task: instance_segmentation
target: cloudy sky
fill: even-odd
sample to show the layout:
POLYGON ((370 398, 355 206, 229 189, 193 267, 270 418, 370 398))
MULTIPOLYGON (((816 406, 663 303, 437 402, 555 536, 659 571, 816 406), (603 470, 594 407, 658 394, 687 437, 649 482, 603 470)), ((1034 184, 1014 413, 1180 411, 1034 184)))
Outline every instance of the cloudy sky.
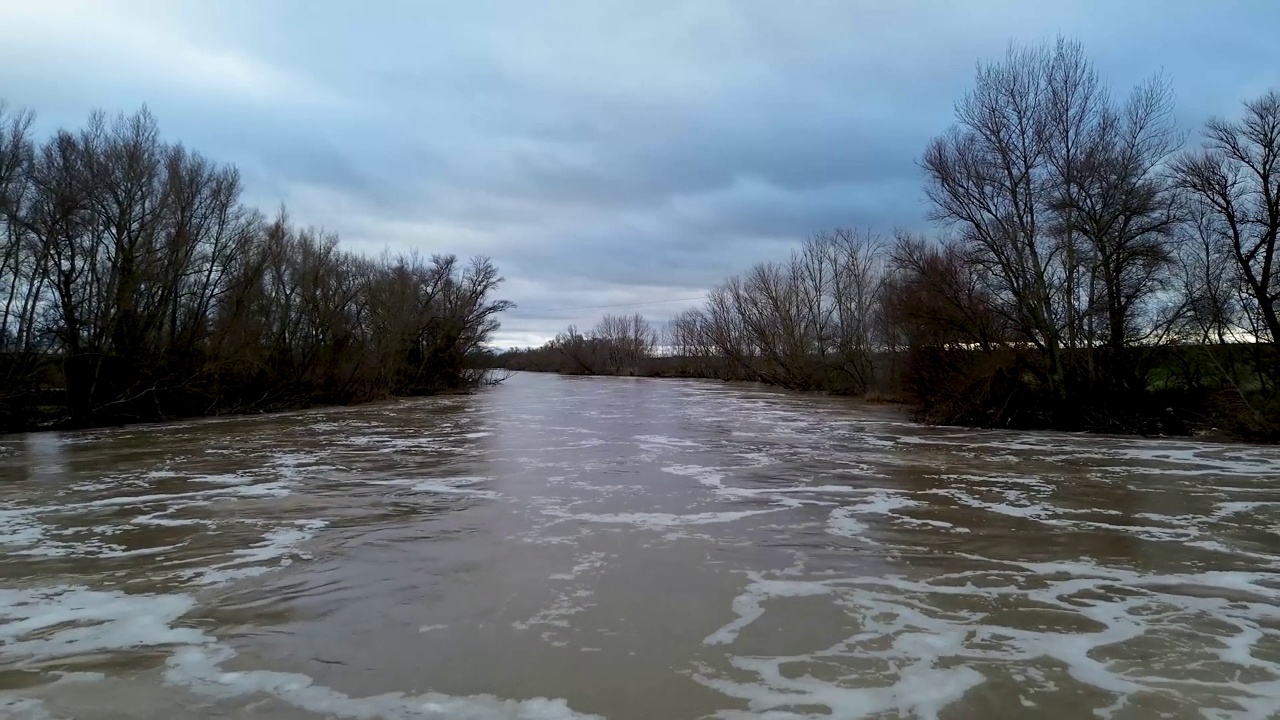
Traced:
POLYGON ((783 257, 805 234, 838 225, 879 230, 925 227, 918 156, 930 136, 945 129, 979 59, 998 58, 1011 40, 1038 41, 1061 34, 1081 40, 1112 86, 1122 90, 1161 70, 1174 82, 1180 116, 1190 129, 1211 114, 1232 115, 1240 100, 1280 85, 1274 28, 1280 26, 1277 0, 1032 0, 783 2, 711 0, 612 2, 342 2, 326 0, 110 1, 0 0, 0 99, 38 111, 41 130, 79 124, 92 109, 131 110, 147 104, 167 136, 242 169, 247 201, 269 210, 284 201, 296 220, 338 232, 350 249, 487 254, 496 260, 507 279, 503 294, 520 305, 505 318, 500 346, 538 344, 571 322, 588 327, 604 312, 640 312, 659 320, 695 303, 708 287, 757 261, 783 257))

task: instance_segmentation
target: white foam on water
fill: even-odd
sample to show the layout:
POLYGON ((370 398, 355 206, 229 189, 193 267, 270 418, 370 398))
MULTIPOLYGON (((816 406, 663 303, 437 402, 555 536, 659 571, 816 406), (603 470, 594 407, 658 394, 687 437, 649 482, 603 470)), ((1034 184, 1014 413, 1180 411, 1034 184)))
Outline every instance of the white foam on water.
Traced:
POLYGON ((130 522, 131 524, 164 527, 176 527, 198 525, 204 525, 209 526, 214 524, 212 520, 168 517, 180 509, 187 506, 179 505, 174 505, 163 510, 135 517, 130 522))
POLYGON ((595 595, 590 583, 583 577, 607 566, 609 555, 598 550, 580 555, 569 572, 550 575, 549 579, 555 581, 568 581, 568 585, 558 592, 550 604, 526 620, 512 623, 512 627, 524 632, 536 626, 543 626, 547 629, 541 633, 541 639, 556 647, 567 647, 570 642, 556 633, 572 628, 572 618, 597 604, 590 599, 595 595))
POLYGON ((1280 560, 1273 554, 1254 552, 1231 546, 1217 540, 1195 540, 1182 543, 1188 547, 1193 547, 1220 553, 1247 557, 1266 562, 1280 569, 1280 560))
POLYGON ((1123 533, 1147 540, 1184 542, 1198 537, 1203 531, 1197 527, 1199 518, 1184 518, 1179 520, 1150 513, 1136 513, 1131 517, 1166 522, 1169 526, 1160 526, 1114 523, 1072 517, 1076 514, 1118 516, 1124 515, 1119 511, 1106 508, 1091 508, 1087 509, 1067 508, 1041 501, 1021 490, 1008 488, 985 488, 986 494, 1000 496, 1004 500, 988 500, 977 495, 983 488, 965 488, 957 486, 943 489, 923 490, 920 494, 949 497, 965 506, 1005 516, 1029 520, 1051 527, 1079 530, 1097 530, 1123 533))
POLYGON ((120 479, 111 478, 91 481, 84 481, 72 483, 69 487, 70 490, 74 490, 80 492, 96 492, 111 489, 118 488, 122 483, 127 481, 120 479))
POLYGON ((354 697, 317 683, 306 674, 261 670, 223 671, 220 665, 236 657, 235 650, 214 641, 180 647, 168 658, 164 675, 165 681, 199 695, 221 699, 250 698, 259 694, 265 694, 305 711, 323 716, 359 720, 387 719, 498 720, 602 720, 596 716, 574 712, 562 699, 533 698, 524 700, 509 700, 490 695, 456 696, 433 692, 412 696, 397 692, 365 697, 354 697))
POLYGON ((69 683, 94 682, 100 682, 105 680, 107 676, 103 673, 99 672, 59 671, 53 671, 50 673, 56 677, 52 684, 57 685, 69 683))
POLYGON ((663 435, 638 435, 634 438, 641 443, 672 448, 689 449, 698 449, 706 447, 702 444, 691 440, 663 435))
POLYGON ((704 664, 694 676, 700 683, 748 703, 752 713, 720 712, 722 718, 768 717, 807 718, 858 717, 893 712, 931 718, 986 679, 974 666, 1014 670, 1023 696, 1060 690, 1044 670, 1060 667, 1075 681, 1111 694, 1115 700, 1096 714, 1107 718, 1144 696, 1159 695, 1198 708, 1208 717, 1266 718, 1280 712, 1280 663, 1268 649, 1280 640, 1280 592, 1268 586, 1273 572, 1146 573, 1085 562, 1030 563, 998 562, 995 566, 922 579, 893 576, 805 579, 794 569, 768 574, 754 573, 731 607, 736 618, 705 639, 706 644, 733 646, 741 630, 765 616, 772 599, 824 596, 849 615, 858 632, 823 650, 794 656, 729 656, 731 670, 717 670, 704 664), (1003 606, 1014 614, 1046 608, 1088 624, 986 622, 992 610, 1003 606), (864 666, 868 660, 884 661, 884 671, 850 671, 858 687, 812 677, 803 667, 864 666), (1186 641, 1188 632, 1202 638, 1197 656, 1186 641), (826 707, 830 712, 801 713, 801 707, 826 707), (1135 657, 1145 658, 1138 668, 1128 662, 1135 657))
POLYGON ((576 578, 588 572, 606 567, 608 564, 608 554, 598 551, 593 551, 585 554, 579 558, 568 574, 569 579, 576 578))
POLYGON ((758 673, 761 682, 737 682, 724 678, 695 674, 695 680, 726 695, 748 701, 750 712, 723 710, 714 715, 725 720, 752 720, 762 718, 782 720, 823 720, 871 717, 893 712, 905 716, 936 720, 941 710, 984 681, 984 675, 969 667, 937 668, 928 659, 911 665, 899 671, 897 682, 885 687, 850 687, 822 681, 811 676, 789 677, 783 674, 780 665, 768 659, 734 657, 734 665, 745 671, 758 673), (803 713, 785 710, 802 706, 828 708, 830 712, 803 713))
POLYGON ((94 509, 112 507, 123 507, 142 506, 175 501, 189 501, 206 499, 219 491, 200 490, 186 493, 156 493, 141 495, 123 495, 115 497, 103 498, 60 506, 60 509, 94 509))
POLYGON ((1176 542, 1185 543, 1200 535, 1200 531, 1194 528, 1178 528, 1154 526, 1117 524, 1083 520, 1059 519, 1049 522, 1051 524, 1080 529, 1099 530, 1123 533, 1147 540, 1176 542))
POLYGON ((1235 501, 1231 502, 1220 502, 1216 504, 1214 512, 1212 516, 1215 519, 1222 519, 1234 515, 1250 512, 1260 508, 1280 506, 1280 501, 1235 501))
POLYGON ((293 493, 294 482, 283 480, 269 482, 239 485, 212 493, 216 497, 228 497, 259 498, 268 497, 279 498, 288 496, 293 493))
POLYGON ((887 515, 892 514, 897 510, 919 506, 920 502, 910 498, 906 493, 893 491, 877 491, 869 498, 849 507, 854 512, 862 514, 878 514, 887 515))
POLYGON ((311 432, 331 432, 346 433, 355 428, 370 428, 379 427, 379 424, 374 422, 354 420, 333 420, 335 421, 319 422, 312 423, 307 426, 307 430, 311 432))
POLYGON ((777 464, 778 460, 765 451, 751 451, 749 452, 738 452, 735 456, 745 460, 749 463, 747 467, 756 468, 777 464))
MULTIPOLYGON (((903 492, 884 490, 871 491, 865 500, 835 508, 828 516, 826 523, 827 532, 834 535, 859 539, 872 544, 878 544, 867 535, 868 526, 856 516, 891 516, 896 521, 902 520, 927 524, 929 521, 917 521, 913 518, 898 515, 896 511, 919 506, 923 503, 913 499, 903 492)), ((948 523, 944 523, 948 527, 952 526, 948 523)))
POLYGON ((160 504, 174 505, 181 504, 188 506, 198 504, 206 504, 219 499, 238 498, 284 497, 292 493, 293 482, 285 480, 276 480, 267 482, 251 483, 231 482, 215 488, 194 490, 190 492, 167 493, 130 494, 32 509, 39 511, 55 510, 60 511, 125 507, 142 507, 160 504))
POLYGON ((30 698, 0 694, 0 717, 9 720, 59 720, 48 712, 41 700, 30 698))
MULTIPOLYGON (((1200 539, 1212 530, 1211 523, 1229 521, 1233 516, 1280 504, 1280 502, 1245 502, 1237 501, 1217 503, 1213 513, 1206 515, 1182 515, 1174 516, 1151 512, 1131 513, 1130 518, 1157 522, 1163 525, 1126 524, 1119 522, 1109 522, 1073 517, 1078 514, 1120 516, 1125 514, 1117 510, 1105 508, 1066 508, 1033 499, 1021 491, 1009 489, 996 489, 990 492, 1003 497, 1003 502, 980 498, 970 489, 954 487, 921 491, 922 495, 948 496, 965 506, 1007 516, 1029 520, 1051 527, 1087 531, 1100 531, 1120 533, 1146 540, 1183 543, 1190 546, 1236 553, 1269 561, 1280 560, 1279 557, 1230 548, 1219 541, 1200 539)), ((1273 532, 1280 531, 1280 527, 1274 526, 1269 529, 1273 532)))
POLYGON ((459 436, 419 436, 403 437, 388 435, 349 435, 333 441, 344 448, 343 452, 352 452, 351 448, 360 448, 362 452, 377 454, 387 454, 420 451, 447 451, 460 454, 466 453, 457 443, 459 436))
POLYGON ((152 546, 132 549, 103 539, 133 528, 128 525, 110 525, 87 528, 51 528, 39 520, 38 513, 53 510, 47 507, 0 510, 0 546, 8 546, 7 555, 43 558, 60 557, 83 557, 116 558, 161 554, 177 548, 181 545, 152 546), (79 541, 60 540, 54 536, 65 536, 80 533, 91 534, 89 538, 79 541))
MULTIPOLYGON (((891 712, 931 719, 986 679, 981 673, 969 667, 940 665, 960 648, 968 630, 961 628, 942 628, 932 632, 905 632, 892 635, 870 631, 866 634, 894 638, 891 648, 883 653, 895 660, 895 671, 881 687, 850 687, 783 668, 797 662, 833 662, 844 648, 840 646, 816 654, 784 657, 729 656, 736 672, 722 673, 703 666, 693 677, 699 682, 728 696, 747 701, 750 711, 722 710, 715 716, 728 719, 765 718, 819 719, 867 717, 891 712), (753 682, 739 679, 743 673, 757 677, 753 682), (816 708, 804 713, 798 708, 816 708)), ((840 579, 806 580, 792 578, 801 571, 795 568, 779 572, 777 579, 749 572, 749 583, 732 603, 735 619, 703 640, 707 645, 733 645, 741 631, 764 615, 768 601, 780 598, 831 596, 842 603, 850 589, 840 579)), ((864 619, 876 618, 877 612, 867 612, 864 619)))
POLYGON ((1054 484, 1039 476, 1018 475, 1002 473, 991 473, 989 474, 942 474, 935 477, 962 485, 981 484, 1011 485, 1015 487, 1026 488, 1044 495, 1052 494, 1055 489, 1054 484))
POLYGON ((219 485, 241 485, 253 482, 252 477, 237 473, 216 473, 214 474, 204 474, 191 476, 186 478, 188 482, 205 483, 219 485))
POLYGON ((476 485, 492 480, 487 477, 479 477, 467 476, 425 480, 414 482, 411 489, 415 492, 447 494, 463 494, 489 498, 497 498, 501 495, 494 491, 475 487, 476 485))
POLYGON ((409 492, 428 494, 465 495, 494 499, 501 497, 501 493, 476 487, 493 479, 485 476, 449 476, 428 479, 414 478, 402 478, 383 480, 365 480, 366 484, 373 485, 403 487, 409 492))
MULTIPOLYGON (((585 588, 562 592, 556 596, 552 603, 527 620, 514 622, 512 626, 519 630, 527 630, 536 625, 554 626, 560 628, 571 628, 571 623, 568 619, 596 605, 588 600, 594 595, 593 591, 585 588)), ((551 637, 550 633, 544 633, 543 637, 550 641, 551 637)))
POLYGON ((1145 441, 1089 436, 1077 433, 1048 433, 1027 435, 1017 439, 1010 439, 1002 431, 983 431, 975 433, 952 433, 944 437, 910 435, 896 438, 897 443, 936 446, 954 452, 959 449, 985 459, 993 457, 992 449, 1016 452, 1024 459, 1048 462, 1116 460, 1127 461, 1127 465, 1088 468, 1126 475, 1156 474, 1193 476, 1214 475, 1258 478, 1279 476, 1280 468, 1274 448, 1227 446, 1215 443, 1166 439, 1145 441))
MULTIPOLYGON (((714 667, 699 667, 698 681, 750 706, 749 712, 720 712, 721 717, 852 717, 878 713, 934 717, 991 673, 1018 673, 1012 707, 1051 707, 1042 693, 1081 683, 1116 696, 1099 714, 1130 712, 1140 695, 1231 698, 1202 711, 1209 717, 1265 717, 1276 712, 1279 693, 1280 668, 1272 659, 1280 641, 1280 592, 1272 587, 1280 561, 1257 537, 1277 504, 1275 451, 1228 450, 1212 445, 1147 443, 1056 434, 1010 441, 1006 432, 946 432, 890 454, 854 426, 785 409, 771 412, 765 402, 742 406, 768 443, 741 443, 744 448, 768 447, 771 452, 727 453, 722 466, 672 465, 661 470, 689 478, 665 513, 633 512, 635 504, 599 503, 600 514, 573 514, 558 508, 584 509, 564 493, 594 492, 591 501, 654 490, 653 485, 605 485, 594 481, 622 462, 644 462, 627 440, 613 441, 625 457, 588 453, 597 463, 549 462, 566 438, 546 434, 547 445, 498 451, 529 467, 574 467, 581 477, 528 502, 553 519, 582 521, 576 536, 538 541, 574 543, 586 535, 612 542, 625 536, 592 525, 658 530, 635 544, 690 538, 686 526, 711 526, 698 542, 728 544, 745 539, 714 526, 817 502, 838 501, 832 511, 781 513, 770 519, 784 548, 816 529, 866 540, 867 528, 894 525, 966 533, 948 522, 911 516, 978 517, 995 527, 1070 528, 1187 544, 1190 569, 1215 560, 1203 551, 1230 552, 1239 573, 1158 573, 1079 562, 1013 563, 955 554, 952 574, 925 577, 889 554, 884 575, 850 578, 843 558, 808 577, 802 570, 752 573, 720 628, 705 638, 714 667), (756 622, 772 630, 798 620, 774 600, 801 597, 849 614, 854 634, 816 652, 783 657, 727 655, 756 622), (1150 514, 1142 525, 1127 525, 1137 513, 1060 506, 1053 495, 1065 491, 1052 464, 1043 476, 1016 475, 1007 462, 1016 457, 1057 464, 1067 480, 1094 471, 1111 484, 1133 475, 1143 508, 1213 507, 1181 516, 1150 514), (941 491, 916 484, 926 463, 959 471, 941 491), (1168 494, 1214 477, 1227 478, 1179 506, 1168 494), (868 481, 888 466, 912 467, 889 483, 868 481), (813 479, 790 472, 820 464, 842 466, 813 479), (781 462, 776 478, 755 468, 781 462), (1023 611, 1048 610, 1046 617, 1016 618, 1023 611), (849 675, 828 679, 843 662, 849 675), (866 661, 883 661, 888 670, 877 670, 866 661)), ((121 635, 195 633, 168 643, 182 648, 169 664, 169 681, 215 697, 253 699, 262 692, 307 711, 344 717, 578 718, 563 701, 515 701, 442 695, 350 697, 296 673, 221 670, 234 651, 200 632, 173 627, 175 618, 121 635)), ((203 522, 173 515, 175 510, 234 498, 279 497, 293 492, 303 474, 320 471, 313 452, 267 459, 264 467, 237 474, 186 477, 198 493, 163 494, 125 484, 104 483, 97 490, 136 493, 134 498, 107 498, 89 511, 139 504, 132 525, 182 525, 203 522)), ((297 558, 321 521, 292 525, 258 519, 262 540, 194 579, 220 583, 271 571, 297 558)), ((594 600, 588 579, 603 560, 594 553, 580 555, 569 570, 549 576, 555 600, 523 624, 557 646, 594 600)), ((0 511, 0 542, 19 549, 60 543, 59 527, 40 523, 39 514, 70 507, 0 511)), ((722 447, 655 434, 634 436, 658 458, 704 459, 693 450, 721 453, 722 447)), ((415 478, 396 483, 415 492, 493 496, 476 478, 415 478)), ((371 436, 377 450, 459 451, 458 433, 443 439, 371 436)), ((20 642, 55 639, 77 624, 34 625, 20 642)), ((1167 549, 1158 549, 1142 567, 1170 567, 1167 549)), ((118 546, 65 543, 84 552, 110 554, 118 546)), ((914 557, 910 531, 889 535, 914 557)), ((819 539, 814 553, 840 551, 841 545, 819 539)), ((132 622, 121 608, 116 620, 88 621, 91 626, 132 622)), ((0 624, 0 657, 11 651, 4 630, 0 624)), ((127 526, 98 525, 103 538, 127 526)), ((267 503, 253 503, 253 518, 263 518, 267 503)), ((178 477, 167 468, 144 480, 178 477)), ((948 547, 965 547, 963 538, 951 537, 948 547)), ((727 564, 754 556, 735 552, 727 564)))
POLYGON ((832 495, 867 494, 873 494, 879 491, 872 488, 846 485, 797 485, 788 487, 753 489, 747 490, 747 493, 768 495, 809 494, 832 495))
MULTIPOLYGON (((186 595, 134 595, 75 586, 62 586, 22 590, 0 588, 0 656, 13 668, 39 667, 66 658, 142 648, 173 647, 163 678, 169 683, 201 695, 224 699, 246 698, 265 693, 300 709, 325 716, 369 720, 376 718, 429 718, 473 720, 587 720, 595 716, 574 712, 564 700, 540 698, 508 701, 491 695, 459 696, 430 692, 415 696, 395 693, 359 698, 317 684, 307 675, 259 670, 224 672, 219 665, 235 656, 235 651, 198 629, 175 627, 176 622, 195 607, 195 599, 186 595)), ((0 717, 28 720, 53 720, 39 699, 0 694, 0 717)), ((70 673, 53 670, 54 683, 103 680, 100 673, 70 673)))
POLYGON ((764 612, 763 602, 769 599, 780 598, 808 597, 832 593, 832 586, 823 582, 811 582, 791 580, 773 580, 764 578, 761 573, 748 572, 749 582, 742 592, 733 599, 732 608, 737 618, 704 638, 703 645, 722 645, 734 643, 740 631, 763 616, 764 612))
POLYGON ((207 638, 197 630, 171 627, 172 623, 195 606, 194 598, 183 595, 132 595, 117 591, 101 591, 78 586, 55 586, 25 590, 0 589, 0 615, 6 622, 0 624, 0 656, 22 665, 81 655, 140 647, 159 646, 202 642, 207 638))
POLYGON ((661 468, 662 472, 675 475, 694 478, 702 485, 718 490, 726 490, 723 481, 726 473, 719 468, 696 465, 669 465, 661 468))
POLYGON ((583 513, 575 514, 544 508, 544 513, 561 519, 612 525, 629 525, 646 529, 659 530, 673 527, 706 525, 732 522, 749 517, 776 512, 784 508, 772 508, 759 510, 741 511, 707 512, 683 514, 644 512, 601 514, 583 513))
POLYGON ((823 485, 797 484, 781 486, 769 486, 752 488, 726 485, 724 481, 727 475, 727 469, 694 465, 670 465, 660 468, 664 472, 675 475, 694 478, 702 485, 711 489, 718 496, 734 500, 757 500, 764 498, 779 506, 793 508, 808 505, 828 505, 832 503, 810 499, 806 500, 794 498, 795 495, 808 495, 859 494, 872 492, 866 488, 841 485, 823 485))
POLYGON ((858 513, 855 509, 848 507, 840 507, 832 511, 827 518, 826 527, 828 533, 844 537, 861 539, 868 542, 872 542, 867 535, 868 527, 854 516, 858 513))
MULTIPOLYGON (((1135 465, 1093 466, 1089 467, 1095 477, 1106 480, 1125 479, 1142 476, 1185 478, 1189 481, 1207 477, 1230 477, 1238 481, 1245 478, 1263 480, 1271 474, 1245 468, 1234 468, 1229 464, 1218 464, 1205 462, 1192 467, 1158 467, 1135 465)), ((1093 455, 1082 455, 1079 459, 1090 460, 1098 459, 1093 455)), ((1046 460, 1060 461, 1060 458, 1046 458, 1046 460)))
POLYGON ((34 516, 31 510, 25 509, 6 508, 0 510, 0 544, 20 547, 33 545, 42 541, 46 535, 45 528, 34 516))
POLYGON ((315 537, 319 529, 329 524, 323 520, 298 520, 291 525, 276 527, 264 534, 262 540, 249 547, 233 551, 231 559, 182 573, 202 585, 219 584, 261 575, 278 568, 292 564, 294 558, 309 559, 309 555, 300 551, 299 546, 315 537))
POLYGON ((1276 461, 1274 451, 1255 448, 1229 447, 1211 443, 1199 443, 1180 446, 1169 441, 1124 447, 1099 448, 1097 452, 1102 456, 1133 461, 1172 464, 1179 467, 1157 471, 1175 474, 1205 474, 1257 478, 1280 476, 1280 465, 1276 461))
POLYGON ((583 574, 588 573, 592 570, 598 570, 604 568, 608 564, 607 557, 607 553, 601 552, 589 552, 580 558, 568 573, 558 573, 550 575, 549 579, 556 580, 572 580, 578 578, 583 574))
POLYGON ((1013 492, 1003 493, 1008 500, 1004 502, 995 502, 982 499, 963 489, 955 488, 920 491, 923 493, 949 497, 967 506, 1007 516, 1048 522, 1060 511, 1052 505, 1028 500, 1024 494, 1013 492))
POLYGON ((957 526, 949 522, 931 519, 918 518, 907 516, 899 516, 895 518, 895 523, 909 526, 932 527, 947 530, 958 533, 967 533, 971 532, 970 528, 957 526))
MULTIPOLYGON (((145 492, 150 486, 143 486, 140 492, 110 497, 100 497, 76 502, 0 508, 0 544, 10 555, 36 557, 119 558, 162 554, 180 548, 184 543, 133 548, 111 541, 112 536, 144 527, 174 527, 196 525, 214 526, 215 520, 174 517, 175 513, 187 508, 207 506, 219 501, 254 498, 280 498, 292 493, 289 482, 275 481, 255 484, 219 482, 217 487, 183 492, 159 493, 145 492), (41 518, 48 516, 80 518, 83 512, 112 511, 131 508, 143 512, 126 523, 67 526, 47 523, 41 518)), ((130 484, 123 480, 111 487, 116 491, 130 484)))

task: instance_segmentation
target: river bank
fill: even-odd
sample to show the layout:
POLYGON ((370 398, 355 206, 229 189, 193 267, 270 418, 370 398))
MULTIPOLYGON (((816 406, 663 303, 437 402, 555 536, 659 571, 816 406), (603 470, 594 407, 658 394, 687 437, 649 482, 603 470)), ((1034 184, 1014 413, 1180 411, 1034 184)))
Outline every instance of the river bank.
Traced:
POLYGON ((419 398, 469 395, 500 383, 510 374, 489 372, 485 377, 468 386, 437 390, 433 392, 400 395, 386 394, 340 402, 327 399, 309 400, 281 404, 266 408, 219 409, 212 412, 168 415, 158 414, 150 417, 97 419, 77 419, 64 417, 61 406, 49 406, 45 412, 38 412, 18 422, 9 422, 0 433, 0 438, 11 435, 45 432, 63 432, 154 425, 195 420, 276 415, 308 411, 317 411, 395 403, 419 398))

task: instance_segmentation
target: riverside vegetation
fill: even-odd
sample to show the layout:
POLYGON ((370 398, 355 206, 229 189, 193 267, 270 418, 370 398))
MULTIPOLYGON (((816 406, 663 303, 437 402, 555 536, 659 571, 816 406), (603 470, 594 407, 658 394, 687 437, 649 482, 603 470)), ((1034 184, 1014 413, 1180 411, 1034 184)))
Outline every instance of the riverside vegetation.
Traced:
POLYGON ((820 390, 906 401, 923 421, 991 426, 1172 433, 1203 429, 1256 439, 1280 439, 1280 257, 1280 91, 1246 101, 1238 120, 1211 119, 1195 139, 1175 125, 1172 90, 1165 78, 1153 77, 1124 96, 1113 95, 1077 43, 1061 40, 1030 47, 1012 47, 1004 59, 979 65, 974 85, 955 106, 955 124, 930 142, 920 158, 936 239, 899 231, 889 238, 843 229, 815 234, 784 263, 762 263, 712 289, 702 307, 680 313, 658 331, 641 317, 607 317, 587 334, 572 327, 541 348, 508 352, 496 361, 507 368, 582 373, 690 376, 759 381, 799 390, 820 390))
POLYGON ((209 414, 273 410, 465 389, 485 381, 473 358, 497 327, 497 315, 511 304, 493 297, 502 280, 492 262, 480 256, 466 263, 451 255, 367 257, 339 249, 336 235, 292 224, 283 210, 272 219, 242 204, 238 172, 178 145, 161 141, 154 119, 145 111, 112 119, 95 113, 79 131, 59 130, 40 143, 32 137, 33 114, 0 106, 0 431, 107 424, 209 414))

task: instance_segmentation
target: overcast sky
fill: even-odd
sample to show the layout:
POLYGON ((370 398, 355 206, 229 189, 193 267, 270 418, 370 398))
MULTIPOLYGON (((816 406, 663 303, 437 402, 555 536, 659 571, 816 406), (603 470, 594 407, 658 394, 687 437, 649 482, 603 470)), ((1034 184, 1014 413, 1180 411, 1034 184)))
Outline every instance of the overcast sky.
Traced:
POLYGON ((758 261, 784 257, 794 243, 817 229, 848 226, 884 231, 925 228, 918 156, 929 138, 950 125, 953 103, 969 86, 977 60, 1000 57, 1010 40, 1039 41, 1061 34, 1078 39, 1118 91, 1160 70, 1171 78, 1188 129, 1212 114, 1234 115, 1240 100, 1280 85, 1280 61, 1274 45, 1280 16, 1278 0, 916 1, 774 2, 691 0, 626 2, 331 2, 324 0, 208 0, 147 2, 0 0, 0 99, 38 111, 41 129, 80 124, 93 108, 130 111, 148 105, 167 136, 241 169, 248 201, 269 211, 283 201, 297 221, 339 232, 346 247, 490 255, 507 278, 503 295, 521 306, 506 316, 498 346, 539 344, 570 322, 589 327, 602 313, 640 311, 659 321, 692 304, 708 287, 758 261))

